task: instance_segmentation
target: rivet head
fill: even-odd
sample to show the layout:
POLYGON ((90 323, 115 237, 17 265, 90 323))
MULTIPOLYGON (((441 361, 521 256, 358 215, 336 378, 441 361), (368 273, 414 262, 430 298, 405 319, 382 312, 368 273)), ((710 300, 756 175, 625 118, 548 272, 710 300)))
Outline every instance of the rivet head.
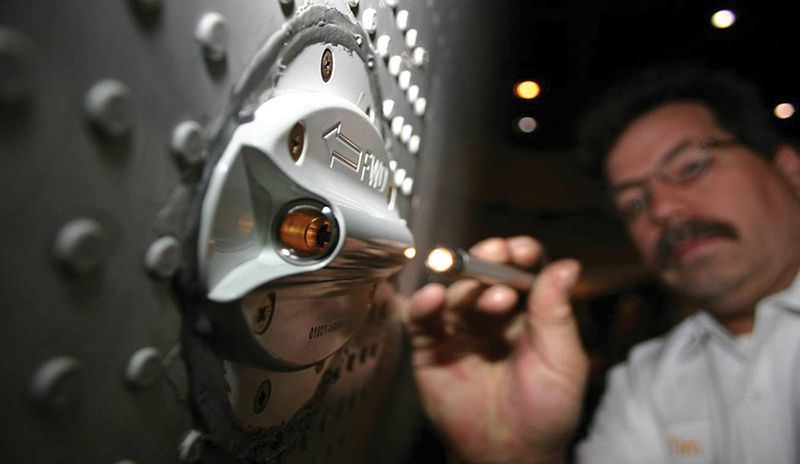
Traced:
POLYGON ((414 183, 414 179, 410 177, 408 177, 403 181, 402 186, 402 193, 406 196, 410 196, 413 192, 414 183))
POLYGON ((405 124, 407 125, 404 125, 401 131, 401 135, 400 137, 402 142, 407 143, 410 139, 412 135, 413 131, 413 127, 409 124, 405 124))
POLYGON ((173 130, 170 142, 171 152, 183 162, 189 164, 196 164, 203 161, 207 142, 207 135, 205 129, 198 122, 189 120, 179 123, 173 130))
POLYGON ((396 25, 399 30, 404 32, 408 29, 409 25, 409 12, 406 10, 402 10, 397 13, 396 18, 396 25))
POLYGON ((97 221, 87 218, 79 218, 66 223, 57 234, 54 245, 54 253, 56 258, 72 272, 80 274, 91 272, 100 267, 107 259, 109 244, 108 236, 102 227, 97 221))
POLYGON ((418 67, 422 67, 426 65, 428 61, 428 51, 421 47, 416 47, 412 52, 412 59, 414 64, 418 67))
POLYGON ((408 88, 407 93, 407 98, 409 102, 413 104, 419 97, 420 90, 419 86, 415 85, 412 85, 408 88))
POLYGON ((358 0, 348 0, 348 4, 351 9, 355 9, 358 8, 360 1, 358 0))
POLYGON ((18 101, 28 97, 33 93, 35 80, 35 71, 36 65, 35 60, 36 50, 32 42, 23 35, 11 29, 0 27, 0 100, 7 101, 18 101))
POLYGON ((146 269, 154 276, 165 279, 172 277, 179 268, 181 260, 181 248, 179 240, 175 237, 171 236, 162 236, 154 241, 149 247, 145 254, 144 264, 146 269))
POLYGON ((361 21, 362 25, 367 32, 371 34, 375 33, 377 29, 377 11, 373 8, 366 8, 362 14, 362 19, 361 21))
POLYGON ((203 446, 202 437, 202 433, 197 430, 192 430, 187 434, 179 445, 178 452, 179 461, 186 464, 198 462, 201 458, 203 446))
POLYGON ((394 8, 395 8, 398 6, 399 2, 399 0, 385 0, 386 4, 391 7, 394 8))
POLYGON ((415 29, 409 29, 405 34, 405 38, 406 46, 410 48, 414 48, 417 44, 418 38, 418 31, 415 29))
POLYGON ((391 37, 387 35, 382 35, 377 38, 375 43, 376 47, 377 54, 382 58, 386 58, 389 53, 389 49, 391 41, 391 37))
POLYGON ((195 32, 195 37, 202 46, 206 56, 209 60, 216 61, 220 61, 225 58, 227 51, 229 39, 229 31, 224 17, 220 14, 216 12, 209 12, 204 15, 198 23, 195 32))
POLYGON ((421 144, 421 140, 420 136, 416 135, 413 135, 410 139, 408 143, 408 148, 409 152, 413 155, 415 155, 419 153, 421 144))
POLYGON ((382 106, 382 112, 383 116, 387 119, 391 117, 394 111, 395 106, 395 102, 390 99, 388 99, 383 101, 382 106))
POLYGON ((163 369, 161 365, 162 356, 158 349, 151 347, 146 347, 138 350, 133 354, 129 360, 125 370, 124 377, 125 382, 130 386, 134 388, 144 388, 152 386, 159 381, 163 373, 163 369))
POLYGON ((403 90, 407 90, 410 85, 412 77, 411 71, 407 70, 403 70, 405 71, 400 72, 398 78, 398 83, 399 87, 403 90))
POLYGON ((396 76, 400 73, 402 65, 402 57, 398 55, 394 55, 389 58, 388 63, 388 68, 389 72, 392 76, 396 76))
POLYGON ((401 185, 405 179, 407 175, 407 173, 405 169, 399 169, 394 172, 394 183, 397 185, 401 185))
POLYGON ((405 119, 401 116, 397 116, 392 119, 391 124, 391 130, 393 135, 397 137, 400 136, 402 130, 404 125, 405 119))
POLYGON ((94 84, 87 94, 84 102, 86 113, 93 124, 107 136, 118 137, 126 134, 132 129, 134 122, 134 112, 131 92, 127 85, 117 80, 107 79, 94 84))
POLYGON ((266 409, 269 403, 272 391, 271 381, 268 379, 261 383, 256 393, 254 400, 253 410, 254 414, 258 416, 263 413, 266 409))
POLYGON ((69 356, 58 356, 47 361, 35 372, 31 385, 31 395, 38 406, 50 410, 59 410, 64 409, 75 403, 79 396, 81 364, 76 358, 69 356))
POLYGON ((427 100, 424 98, 420 97, 414 102, 413 106, 415 115, 421 117, 425 114, 427 105, 427 100))
POLYGON ((327 83, 330 79, 332 75, 334 63, 333 58, 333 54, 330 49, 326 48, 323 53, 320 66, 321 74, 323 81, 327 83))

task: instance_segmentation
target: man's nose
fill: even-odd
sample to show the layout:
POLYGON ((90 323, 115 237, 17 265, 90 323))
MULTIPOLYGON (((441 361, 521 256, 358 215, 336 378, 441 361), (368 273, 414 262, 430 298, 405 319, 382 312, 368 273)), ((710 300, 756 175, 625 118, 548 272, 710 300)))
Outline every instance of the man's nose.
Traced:
POLYGON ((664 226, 679 223, 688 218, 690 213, 689 199, 685 190, 679 186, 673 185, 654 179, 650 186, 650 200, 647 212, 649 220, 657 225, 664 226))

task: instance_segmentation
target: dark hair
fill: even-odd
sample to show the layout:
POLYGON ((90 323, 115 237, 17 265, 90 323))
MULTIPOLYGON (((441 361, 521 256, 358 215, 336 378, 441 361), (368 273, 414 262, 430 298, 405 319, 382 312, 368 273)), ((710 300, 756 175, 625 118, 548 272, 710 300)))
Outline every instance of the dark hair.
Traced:
POLYGON ((633 121, 662 105, 677 101, 691 101, 701 103, 711 110, 720 126, 735 135, 738 140, 770 160, 782 138, 770 122, 769 114, 758 90, 754 85, 731 74, 693 66, 681 65, 669 67, 651 68, 623 82, 611 89, 600 103, 585 113, 577 133, 577 158, 589 174, 606 183, 605 159, 619 136, 633 121))

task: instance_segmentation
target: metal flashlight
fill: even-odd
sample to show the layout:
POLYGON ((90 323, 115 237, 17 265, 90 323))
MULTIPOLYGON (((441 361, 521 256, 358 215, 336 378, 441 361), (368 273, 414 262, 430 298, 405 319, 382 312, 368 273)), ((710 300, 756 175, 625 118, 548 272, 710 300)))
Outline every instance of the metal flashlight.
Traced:
POLYGON ((536 275, 509 266, 490 262, 476 258, 464 250, 459 248, 454 249, 449 247, 439 246, 429 253, 425 263, 426 267, 433 272, 445 275, 468 277, 489 285, 503 284, 520 291, 528 291, 532 286, 536 275))

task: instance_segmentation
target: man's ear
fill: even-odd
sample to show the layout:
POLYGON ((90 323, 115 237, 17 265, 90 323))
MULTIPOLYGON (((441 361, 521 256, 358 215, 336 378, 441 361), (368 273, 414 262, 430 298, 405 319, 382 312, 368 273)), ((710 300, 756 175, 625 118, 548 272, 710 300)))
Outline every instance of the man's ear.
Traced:
POLYGON ((773 163, 780 173, 790 184, 796 194, 800 197, 800 153, 794 146, 787 144, 781 144, 776 150, 773 161, 773 163))

